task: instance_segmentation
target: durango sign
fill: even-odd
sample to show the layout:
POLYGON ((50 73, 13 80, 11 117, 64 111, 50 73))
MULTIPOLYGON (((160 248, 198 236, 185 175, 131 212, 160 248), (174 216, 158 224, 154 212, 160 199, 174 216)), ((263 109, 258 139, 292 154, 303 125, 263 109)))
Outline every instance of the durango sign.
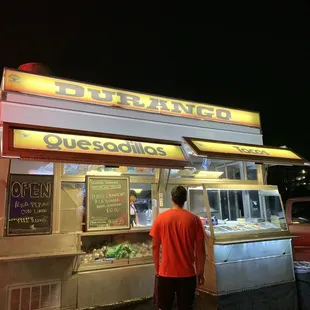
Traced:
POLYGON ((206 104, 202 104, 144 94, 141 94, 128 91, 70 81, 45 76, 41 76, 25 72, 15 70, 5 69, 4 74, 2 88, 3 92, 16 92, 28 94, 82 102, 93 104, 129 109, 144 112, 161 114, 203 120, 226 123, 255 127, 260 127, 260 120, 259 113, 224 108, 206 104))

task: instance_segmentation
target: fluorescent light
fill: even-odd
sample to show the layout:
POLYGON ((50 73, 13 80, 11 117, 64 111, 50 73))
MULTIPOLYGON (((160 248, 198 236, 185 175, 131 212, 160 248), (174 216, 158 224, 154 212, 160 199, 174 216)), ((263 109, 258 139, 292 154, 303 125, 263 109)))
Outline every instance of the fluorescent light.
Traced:
POLYGON ((102 172, 94 170, 92 171, 87 171, 86 175, 93 175, 108 176, 120 176, 121 174, 121 172, 109 171, 100 171, 102 172))
POLYGON ((199 172, 195 175, 195 178, 206 179, 217 179, 224 173, 220 171, 201 171, 199 172))
POLYGON ((141 188, 137 189, 131 189, 133 190, 138 194, 139 194, 144 190, 141 188))

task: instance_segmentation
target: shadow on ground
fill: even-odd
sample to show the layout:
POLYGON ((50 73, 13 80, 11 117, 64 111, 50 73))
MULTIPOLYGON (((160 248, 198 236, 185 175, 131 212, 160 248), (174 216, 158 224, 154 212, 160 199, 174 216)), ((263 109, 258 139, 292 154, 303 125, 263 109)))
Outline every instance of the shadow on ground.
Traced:
POLYGON ((95 309, 97 310, 157 310, 157 308, 153 303, 153 299, 149 299, 147 300, 146 300, 130 304, 122 305, 109 306, 105 307, 99 307, 95 309))
MULTIPOLYGON (((158 308, 154 305, 153 300, 154 299, 149 299, 147 300, 141 301, 137 303, 135 303, 124 305, 120 305, 109 307, 104 307, 98 308, 95 310, 157 310, 158 308)), ((173 308, 173 310, 175 310, 178 308, 173 308)))

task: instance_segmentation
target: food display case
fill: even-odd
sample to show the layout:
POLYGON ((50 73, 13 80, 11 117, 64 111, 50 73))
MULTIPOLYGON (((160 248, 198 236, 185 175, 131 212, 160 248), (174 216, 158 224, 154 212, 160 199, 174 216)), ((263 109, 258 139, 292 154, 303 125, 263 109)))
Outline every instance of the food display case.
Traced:
POLYGON ((133 265, 147 263, 152 263, 152 240, 147 231, 143 232, 136 232, 132 231, 129 233, 123 233, 119 230, 118 234, 104 235, 82 235, 82 249, 85 254, 80 257, 79 271, 95 270, 109 268, 114 268, 119 266, 133 265))
POLYGON ((215 242, 225 242, 266 238, 289 236, 280 196, 277 187, 271 186, 249 185, 227 185, 223 184, 214 186, 210 185, 205 185, 201 187, 189 188, 189 202, 188 200, 189 209, 200 217, 205 227, 206 234, 213 237, 215 242), (211 219, 208 218, 208 211, 205 207, 208 202, 211 219), (207 195, 204 195, 203 189, 204 187, 207 195))

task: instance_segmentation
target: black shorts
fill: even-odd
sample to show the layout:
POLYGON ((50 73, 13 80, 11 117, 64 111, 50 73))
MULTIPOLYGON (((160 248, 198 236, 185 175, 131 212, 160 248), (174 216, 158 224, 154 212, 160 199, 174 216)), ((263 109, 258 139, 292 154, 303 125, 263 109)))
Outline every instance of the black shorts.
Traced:
POLYGON ((159 309, 164 310, 170 310, 172 309, 175 296, 177 297, 178 310, 190 310, 194 309, 194 305, 196 286, 196 276, 192 277, 180 278, 174 278, 157 276, 157 291, 157 298, 156 302, 159 309))

